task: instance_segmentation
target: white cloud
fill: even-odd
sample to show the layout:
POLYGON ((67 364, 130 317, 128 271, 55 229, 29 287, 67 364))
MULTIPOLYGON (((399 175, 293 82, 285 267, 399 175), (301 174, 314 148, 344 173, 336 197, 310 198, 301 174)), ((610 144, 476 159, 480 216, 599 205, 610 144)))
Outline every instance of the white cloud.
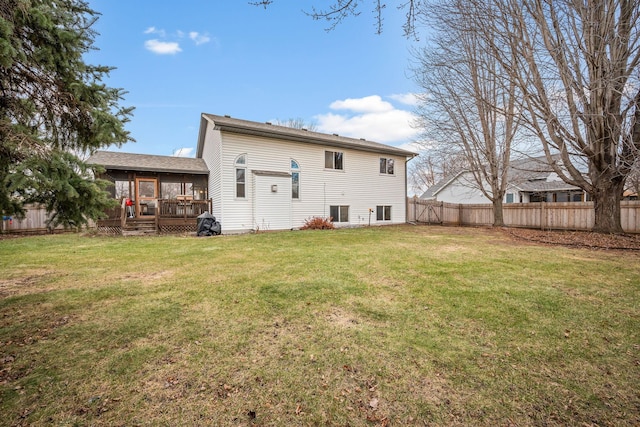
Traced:
POLYGON ((397 147, 405 150, 414 152, 415 153, 419 153, 423 151, 424 147, 421 143, 413 141, 413 142, 404 143, 399 145, 397 145, 397 147))
POLYGON ((177 157, 192 157, 193 148, 180 148, 173 151, 172 156, 177 157))
POLYGON ((330 106, 331 109, 338 110, 350 110, 356 112, 368 113, 375 112, 381 112, 393 110, 393 105, 388 102, 382 100, 381 96, 375 95, 359 98, 348 98, 344 100, 338 100, 333 102, 330 106))
MULTIPOLYGON (((194 42, 196 46, 211 42, 212 38, 206 33, 200 33, 196 31, 191 31, 187 33, 181 30, 177 30, 168 37, 164 29, 159 29, 154 26, 150 26, 144 32, 144 34, 158 36, 156 38, 145 41, 145 48, 148 50, 157 54, 165 55, 169 54, 172 55, 181 52, 182 50, 178 41, 166 41, 166 39, 180 40, 185 38, 186 35, 194 42)), ((213 40, 218 44, 217 38, 213 40)))
POLYGON ((152 26, 151 26, 144 31, 144 34, 155 34, 160 36, 161 37, 165 37, 166 35, 165 31, 161 29, 157 29, 156 27, 152 26))
POLYGON ((156 39, 146 40, 144 45, 146 49, 154 53, 162 55, 172 55, 182 51, 182 50, 177 42, 164 42, 156 39))
POLYGON ((206 34, 201 34, 197 32, 193 31, 189 33, 189 38, 194 41, 196 45, 200 45, 206 43, 207 43, 211 40, 209 36, 206 34))
POLYGON ((418 131, 411 126, 416 116, 410 111, 397 108, 377 95, 373 95, 361 98, 338 100, 330 104, 330 109, 346 111, 338 114, 333 112, 318 115, 314 117, 317 121, 319 131, 329 133, 337 133, 344 136, 367 139, 373 141, 390 144, 408 144, 418 135, 418 131))
POLYGON ((403 104, 411 106, 415 106, 414 107, 418 105, 419 100, 416 94, 412 93, 407 93, 403 94, 393 94, 388 97, 403 104))

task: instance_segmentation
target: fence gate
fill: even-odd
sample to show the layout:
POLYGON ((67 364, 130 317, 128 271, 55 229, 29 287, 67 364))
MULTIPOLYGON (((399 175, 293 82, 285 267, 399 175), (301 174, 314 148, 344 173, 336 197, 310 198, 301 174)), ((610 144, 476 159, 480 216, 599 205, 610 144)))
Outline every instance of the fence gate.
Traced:
POLYGON ((424 200, 415 198, 409 201, 413 204, 414 212, 414 220, 419 223, 436 224, 443 224, 443 203, 438 201, 424 200))
POLYGON ((427 224, 442 224, 443 212, 443 202, 433 202, 427 204, 427 224))

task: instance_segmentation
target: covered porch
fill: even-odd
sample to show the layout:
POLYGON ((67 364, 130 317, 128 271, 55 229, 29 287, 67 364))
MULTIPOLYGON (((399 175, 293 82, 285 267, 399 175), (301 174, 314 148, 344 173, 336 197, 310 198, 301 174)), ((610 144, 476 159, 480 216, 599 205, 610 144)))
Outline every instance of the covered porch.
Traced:
POLYGON ((118 206, 105 212, 108 218, 98 220, 97 225, 99 231, 111 234, 145 234, 187 232, 196 232, 197 217, 205 212, 212 212, 212 201, 208 197, 208 170, 202 159, 98 151, 89 159, 90 163, 101 165, 106 169, 100 177, 113 183, 108 189, 114 199, 118 200, 118 206))

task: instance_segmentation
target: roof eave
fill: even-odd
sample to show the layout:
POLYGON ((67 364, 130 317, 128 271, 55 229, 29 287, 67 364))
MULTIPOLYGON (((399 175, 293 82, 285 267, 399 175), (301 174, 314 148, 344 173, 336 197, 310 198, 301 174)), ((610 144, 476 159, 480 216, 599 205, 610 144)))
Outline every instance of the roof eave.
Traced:
POLYGON ((436 189, 433 193, 432 197, 436 197, 438 193, 439 193, 445 188, 448 186, 460 176, 464 173, 466 172, 464 171, 460 171, 454 175, 439 188, 436 189))
POLYGON ((196 158, 202 158, 204 143, 206 132, 208 120, 205 113, 201 113, 201 120, 198 137, 196 152, 196 158))
POLYGON ((131 166, 115 165, 111 165, 99 164, 106 170, 133 171, 149 172, 170 173, 182 174, 203 175, 207 175, 210 173, 207 171, 196 170, 186 169, 175 169, 155 168, 147 167, 131 166))

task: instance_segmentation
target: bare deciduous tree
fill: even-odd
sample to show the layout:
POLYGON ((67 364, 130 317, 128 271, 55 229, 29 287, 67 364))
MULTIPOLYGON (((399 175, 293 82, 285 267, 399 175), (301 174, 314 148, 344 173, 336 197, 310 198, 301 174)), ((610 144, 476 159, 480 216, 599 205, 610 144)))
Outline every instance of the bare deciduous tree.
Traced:
POLYGON ((512 144, 518 133, 521 118, 516 109, 516 97, 520 95, 507 70, 495 58, 491 47, 482 36, 482 22, 467 1, 457 0, 446 4, 432 5, 428 17, 431 24, 438 32, 432 44, 417 54, 416 80, 424 92, 419 110, 419 124, 441 150, 462 153, 477 186, 486 198, 493 202, 494 226, 504 225, 502 209, 503 201, 507 186, 507 174, 512 144))
MULTIPOLYGON (((388 4, 380 0, 335 0, 326 7, 318 8, 312 6, 310 11, 303 12, 315 20, 324 20, 330 24, 326 31, 331 31, 345 19, 350 16, 357 16, 361 14, 360 9, 365 4, 372 4, 375 17, 375 26, 377 34, 382 34, 384 18, 383 14, 388 4)), ((416 21, 418 14, 423 2, 422 0, 406 0, 399 3, 396 8, 406 10, 406 17, 403 29, 406 36, 415 36, 416 21)), ((257 6, 262 6, 266 9, 269 5, 273 4, 275 0, 260 0, 248 3, 257 6)))
POLYGON ((531 130, 539 137, 548 160, 556 173, 566 182, 584 189, 594 199, 595 221, 594 231, 621 234, 620 203, 626 178, 631 171, 640 149, 640 3, 636 0, 497 0, 492 2, 498 13, 485 14, 484 38, 493 45, 494 53, 504 67, 514 71, 515 83, 522 94, 522 109, 531 130), (588 164, 586 172, 578 166, 581 162, 588 164), (552 160, 553 153, 559 153, 560 161, 552 160), (509 62, 514 55, 518 60, 516 64, 509 62))
POLYGON ((412 191, 416 194, 421 194, 429 188, 446 178, 450 177, 467 168, 467 164, 462 153, 451 152, 450 150, 444 151, 431 148, 424 151, 417 157, 408 164, 408 175, 409 185, 412 191))
POLYGON ((302 118, 296 117, 298 118, 291 118, 284 120, 277 119, 274 124, 277 125, 297 129, 305 129, 309 131, 317 131, 317 126, 315 122, 307 122, 302 118))
POLYGON ((633 167, 631 172, 627 178, 625 189, 629 192, 629 195, 638 198, 640 197, 640 159, 639 157, 633 167))

